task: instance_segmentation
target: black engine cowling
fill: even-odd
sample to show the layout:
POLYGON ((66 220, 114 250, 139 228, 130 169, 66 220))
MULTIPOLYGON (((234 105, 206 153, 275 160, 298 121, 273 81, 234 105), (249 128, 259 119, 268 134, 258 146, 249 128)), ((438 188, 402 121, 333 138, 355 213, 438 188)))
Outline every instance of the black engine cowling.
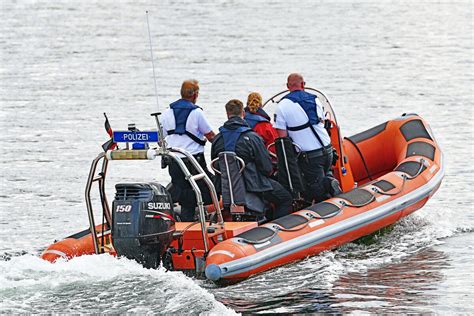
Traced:
POLYGON ((115 198, 112 204, 112 223, 113 221, 112 234, 113 244, 118 256, 124 256, 137 261, 148 268, 157 268, 160 263, 160 259, 167 247, 171 243, 175 229, 175 221, 173 211, 173 205, 171 197, 168 191, 161 185, 157 183, 128 183, 126 184, 117 184, 115 198))

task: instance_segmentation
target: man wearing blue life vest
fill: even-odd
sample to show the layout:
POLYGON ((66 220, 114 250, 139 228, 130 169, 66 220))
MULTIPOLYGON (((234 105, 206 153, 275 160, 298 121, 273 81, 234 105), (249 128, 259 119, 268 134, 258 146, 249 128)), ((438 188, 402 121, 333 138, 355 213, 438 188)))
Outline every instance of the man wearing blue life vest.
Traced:
POLYGON ((280 137, 290 137, 295 144, 300 148, 301 152, 298 159, 298 163, 304 179, 306 183, 306 191, 304 194, 305 199, 317 203, 335 195, 342 193, 338 182, 332 175, 331 169, 333 156, 332 146, 330 142, 330 137, 324 127, 324 114, 316 96, 308 92, 304 91, 305 83, 301 74, 293 73, 288 76, 287 82, 287 86, 290 92, 279 103, 275 113, 275 121, 274 125, 280 137))
MULTIPOLYGON (((225 106, 228 118, 223 126, 219 128, 220 133, 215 138, 212 144, 211 151, 211 158, 214 159, 223 151, 231 151, 244 160, 245 164, 243 175, 246 191, 255 193, 260 196, 265 200, 274 204, 275 208, 272 215, 267 213, 267 219, 274 219, 289 214, 292 206, 292 196, 281 184, 269 177, 272 172, 272 163, 268 152, 261 137, 251 129, 243 118, 245 114, 243 104, 240 100, 232 99, 225 106)), ((220 188, 220 178, 216 174, 217 182, 216 188, 220 188)))
MULTIPOLYGON (((213 179, 213 175, 208 171, 204 154, 204 146, 207 140, 211 142, 215 135, 201 108, 195 104, 199 93, 199 85, 197 80, 187 80, 182 83, 181 90, 181 99, 170 104, 170 108, 163 113, 161 120, 164 135, 169 146, 184 149, 193 155, 208 175, 213 179)), ((185 179, 181 168, 173 161, 168 161, 169 173, 171 177, 173 186, 171 192, 172 198, 174 202, 179 202, 181 206, 181 213, 180 217, 182 221, 194 221, 195 209, 197 205, 195 194, 189 182, 185 179)), ((208 188, 202 181, 198 181, 205 205, 213 202, 212 201, 208 188)), ((182 159, 192 174, 196 172, 190 165, 186 158, 182 159)))

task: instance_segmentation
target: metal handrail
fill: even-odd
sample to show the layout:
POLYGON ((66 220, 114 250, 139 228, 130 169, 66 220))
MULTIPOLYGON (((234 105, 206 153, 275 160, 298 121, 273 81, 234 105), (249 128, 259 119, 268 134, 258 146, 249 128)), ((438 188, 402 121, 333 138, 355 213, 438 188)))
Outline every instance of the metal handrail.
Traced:
MULTIPOLYGON (((210 192, 213 203, 217 214, 218 224, 223 226, 224 222, 215 188, 210 178, 197 161, 190 153, 179 148, 174 148, 170 147, 165 149, 159 148, 154 151, 154 157, 159 156, 167 156, 173 159, 178 165, 189 182, 195 193, 199 214, 204 245, 206 253, 209 251, 206 217, 206 209, 205 209, 201 191, 197 183, 198 180, 204 180, 210 192), (197 170, 197 174, 193 175, 189 170, 186 165, 178 154, 184 155, 195 169, 197 170)), ((95 227, 94 213, 91 200, 91 190, 93 182, 99 181, 99 190, 102 209, 106 219, 109 228, 112 227, 112 219, 108 201, 105 192, 105 178, 107 173, 108 159, 112 159, 105 153, 100 153, 92 162, 86 186, 85 193, 86 205, 88 213, 90 228, 94 243, 94 249, 96 254, 100 253, 97 233, 95 227), (98 176, 96 174, 97 166, 102 159, 102 164, 101 171, 98 176)))
MULTIPOLYGON (((312 91, 317 93, 319 98, 323 101, 323 105, 327 105, 331 111, 327 111, 327 113, 330 113, 331 117, 338 126, 337 121, 337 120, 334 109, 333 108, 329 100, 324 93, 317 89, 309 87, 306 87, 303 89, 312 91)), ((282 100, 284 96, 279 99, 280 100, 274 101, 276 100, 274 99, 283 94, 289 93, 291 91, 287 90, 285 90, 276 94, 263 103, 262 108, 266 106, 270 101, 273 103, 278 103, 282 100)))
POLYGON ((169 147, 165 154, 174 160, 179 165, 187 180, 188 180, 195 193, 198 207, 204 246, 205 248, 205 253, 209 252, 208 237, 206 219, 206 210, 204 207, 201 191, 198 186, 196 180, 202 177, 208 188, 218 217, 218 225, 224 225, 223 217, 220 208, 216 190, 212 182, 195 158, 195 157, 185 150, 179 148, 169 147), (178 153, 184 155, 192 165, 196 169, 198 173, 197 175, 192 175, 179 155, 175 154, 178 153))
MULTIPOLYGON (((217 157, 210 162, 210 166, 213 171, 219 174, 222 172, 213 165, 218 161, 219 161, 219 157, 217 157)), ((243 159, 237 156, 234 157, 240 162, 241 166, 239 173, 242 173, 245 168, 245 163, 243 159)))
POLYGON ((93 209, 90 195, 93 182, 99 181, 99 191, 101 199, 101 204, 109 227, 111 227, 111 223, 112 223, 110 211, 105 194, 105 177, 107 169, 108 163, 106 158, 105 153, 100 153, 92 162, 86 186, 85 191, 85 197, 90 227, 90 231, 92 235, 95 253, 99 255, 99 248, 97 234, 95 227, 95 223, 93 209), (95 175, 98 163, 102 160, 102 166, 100 175, 96 178, 95 175))
MULTIPOLYGON (((343 168, 345 164, 344 156, 343 140, 341 136, 339 125, 337 121, 336 115, 332 105, 329 100, 324 93, 317 89, 309 87, 305 87, 304 89, 316 92, 317 96, 324 102, 323 106, 327 106, 328 108, 325 114, 328 113, 330 114, 330 119, 332 119, 336 125, 337 130, 338 132, 339 144, 338 148, 340 153, 339 158, 340 167, 343 168)), ((288 90, 284 90, 274 95, 262 104, 262 108, 270 102, 274 103, 278 103, 282 100, 284 96, 282 96, 278 101, 274 99, 282 95, 291 92, 288 90)))

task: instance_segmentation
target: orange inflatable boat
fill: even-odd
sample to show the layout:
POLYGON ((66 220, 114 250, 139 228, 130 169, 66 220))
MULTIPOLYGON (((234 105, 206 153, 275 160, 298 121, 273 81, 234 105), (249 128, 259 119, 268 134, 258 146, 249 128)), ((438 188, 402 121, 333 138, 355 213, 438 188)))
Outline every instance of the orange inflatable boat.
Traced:
POLYGON ((86 187, 86 204, 89 217, 89 229, 50 245, 42 254, 43 259, 53 262, 59 258, 69 258, 86 254, 108 253, 135 259, 147 267, 156 268, 161 264, 168 269, 194 272, 216 282, 235 282, 266 270, 305 258, 354 240, 392 224, 422 207, 439 187, 444 175, 443 155, 427 122, 415 114, 406 114, 348 138, 342 140, 332 107, 323 94, 316 90, 319 98, 324 100, 326 116, 332 122, 331 133, 332 142, 340 157, 334 168, 334 174, 340 182, 344 193, 317 204, 306 207, 284 217, 268 222, 241 216, 226 216, 223 212, 212 183, 191 155, 177 148, 169 148, 158 138, 158 148, 130 149, 130 139, 145 140, 147 132, 135 132, 125 140, 113 140, 127 142, 126 149, 110 150, 94 159, 86 187), (105 181, 109 162, 116 160, 151 160, 158 156, 166 156, 176 161, 187 176, 196 193, 198 218, 196 222, 179 222, 179 215, 166 188, 156 183, 137 183, 117 184, 115 197, 111 208, 105 195, 105 181), (212 205, 204 206, 196 181, 204 181, 209 188, 213 199, 212 205), (95 183, 98 187, 102 210, 99 217, 94 211, 91 201, 91 189, 95 183), (182 163, 181 155, 187 156, 196 172, 189 172, 189 166, 182 163), (98 217, 103 223, 96 223, 98 217))
POLYGON ((214 281, 242 279, 271 268, 304 258, 338 246, 374 232, 393 223, 422 207, 440 186, 444 173, 442 154, 426 122, 416 115, 405 115, 361 133, 345 139, 343 145, 351 166, 352 175, 359 186, 338 196, 252 229, 220 243, 212 248, 207 258, 206 277, 214 281))

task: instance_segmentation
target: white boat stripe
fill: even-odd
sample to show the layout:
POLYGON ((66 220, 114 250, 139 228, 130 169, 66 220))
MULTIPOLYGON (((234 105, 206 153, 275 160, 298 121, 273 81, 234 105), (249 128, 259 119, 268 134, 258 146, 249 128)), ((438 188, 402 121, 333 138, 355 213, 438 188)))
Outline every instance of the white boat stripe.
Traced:
POLYGON ((272 243, 271 242, 270 240, 263 243, 259 244, 254 244, 254 246, 256 249, 264 247, 272 243))
POLYGON ((313 221, 308 224, 309 227, 312 228, 315 226, 321 225, 324 224, 325 221, 322 219, 318 219, 320 220, 313 221))
POLYGON ((212 257, 210 256, 217 254, 221 254, 226 255, 232 258, 235 257, 235 254, 231 253, 230 251, 224 250, 217 250, 210 253, 208 257, 212 257))

